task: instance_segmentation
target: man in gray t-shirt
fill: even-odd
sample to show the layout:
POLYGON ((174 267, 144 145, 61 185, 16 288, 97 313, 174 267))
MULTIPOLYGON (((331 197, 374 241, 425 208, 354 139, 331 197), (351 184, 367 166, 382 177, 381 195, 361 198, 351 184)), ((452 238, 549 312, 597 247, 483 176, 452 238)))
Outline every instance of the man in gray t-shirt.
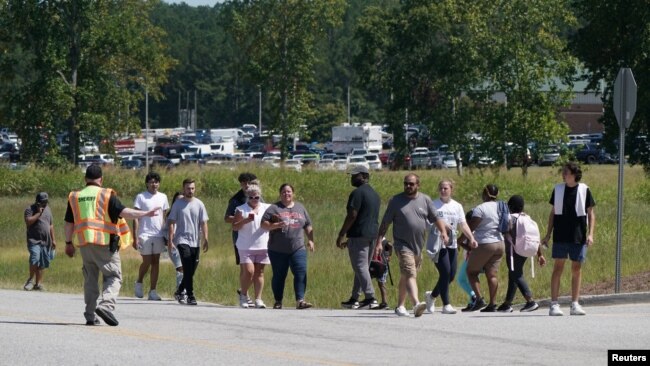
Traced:
POLYGON ((35 203, 26 208, 24 212, 24 218, 26 225, 26 237, 28 250, 30 254, 29 261, 29 277, 24 286, 24 290, 43 290, 42 282, 44 269, 48 268, 56 247, 52 215, 48 202, 48 194, 45 192, 41 192, 36 195, 35 203))
POLYGON ((426 304, 418 301, 417 272, 421 263, 421 254, 426 238, 427 229, 433 222, 438 228, 445 243, 449 240, 443 219, 438 221, 431 198, 425 194, 419 192, 419 177, 414 174, 408 174, 404 179, 404 192, 394 196, 390 201, 383 217, 376 240, 375 256, 382 251, 382 241, 391 223, 393 224, 394 249, 399 261, 400 270, 399 293, 398 305, 394 312, 399 316, 408 316, 405 306, 407 292, 414 305, 413 312, 416 317, 420 317, 426 308, 426 304))
POLYGON ((173 245, 177 248, 182 261, 184 275, 181 283, 178 287, 174 297, 180 304, 197 305, 196 299, 194 295, 193 281, 193 277, 199 262, 200 237, 202 237, 203 243, 203 252, 207 252, 208 248, 208 216, 207 211, 203 203, 198 198, 194 197, 195 191, 195 180, 187 178, 183 182, 183 198, 176 200, 171 209, 168 218, 170 240, 168 244, 171 251, 173 245), (182 295, 184 289, 186 292, 186 297, 182 295))

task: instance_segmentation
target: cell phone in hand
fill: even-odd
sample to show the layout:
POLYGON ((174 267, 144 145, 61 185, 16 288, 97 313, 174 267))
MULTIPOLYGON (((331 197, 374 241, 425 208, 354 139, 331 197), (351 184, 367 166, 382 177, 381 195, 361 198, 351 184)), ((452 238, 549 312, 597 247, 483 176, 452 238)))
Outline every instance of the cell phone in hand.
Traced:
POLYGON ((255 215, 254 213, 249 213, 248 218, 250 219, 254 219, 255 215))

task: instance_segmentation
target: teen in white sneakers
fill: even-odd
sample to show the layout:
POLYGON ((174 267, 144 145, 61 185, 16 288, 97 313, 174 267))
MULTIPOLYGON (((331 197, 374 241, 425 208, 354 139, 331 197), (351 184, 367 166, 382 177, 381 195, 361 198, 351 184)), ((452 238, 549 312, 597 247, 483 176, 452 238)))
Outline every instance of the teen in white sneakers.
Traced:
POLYGON ((561 316, 563 313, 558 303, 560 281, 567 256, 571 260, 572 284, 571 294, 572 302, 570 315, 585 315, 586 313, 578 303, 581 280, 581 267, 586 258, 587 248, 594 244, 595 218, 594 208, 595 202, 587 185, 579 183, 582 177, 582 172, 579 166, 573 161, 565 164, 562 170, 562 175, 564 182, 555 186, 549 202, 553 207, 550 211, 546 236, 542 240, 542 244, 547 245, 553 234, 553 241, 552 256, 554 260, 554 265, 551 283, 551 305, 549 311, 549 316, 561 316))

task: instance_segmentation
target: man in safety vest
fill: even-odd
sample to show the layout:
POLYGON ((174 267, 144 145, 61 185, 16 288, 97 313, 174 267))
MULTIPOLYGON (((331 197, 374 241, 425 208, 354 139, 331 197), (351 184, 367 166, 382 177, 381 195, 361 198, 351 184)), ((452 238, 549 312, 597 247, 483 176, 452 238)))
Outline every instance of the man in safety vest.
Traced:
POLYGON ((160 214, 161 208, 155 208, 149 211, 141 211, 124 207, 111 188, 102 188, 103 179, 101 166, 95 164, 88 166, 85 175, 86 187, 81 190, 70 192, 68 199, 68 204, 65 216, 65 228, 66 254, 71 257, 75 254, 75 249, 72 242, 74 237, 79 247, 83 262, 85 313, 86 325, 99 325, 99 321, 94 314, 103 319, 105 323, 116 327, 119 323, 113 314, 122 279, 119 249, 120 235, 128 231, 128 225, 118 225, 118 218, 135 219, 145 216, 154 216, 160 214), (98 301, 100 293, 98 283, 100 271, 103 275, 103 290, 101 300, 98 301))

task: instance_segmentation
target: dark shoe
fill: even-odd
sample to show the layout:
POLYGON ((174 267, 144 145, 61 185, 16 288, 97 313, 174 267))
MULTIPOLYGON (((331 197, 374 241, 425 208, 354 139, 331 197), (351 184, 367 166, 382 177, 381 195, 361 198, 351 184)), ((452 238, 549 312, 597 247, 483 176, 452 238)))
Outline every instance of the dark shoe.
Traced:
POLYGON ((369 310, 376 309, 379 305, 376 299, 372 298, 367 298, 365 299, 359 303, 358 309, 361 309, 368 308, 369 310))
POLYGON ((484 298, 477 298, 472 305, 467 311, 472 312, 477 311, 482 309, 487 305, 483 299, 484 298))
POLYGON ((356 300, 358 299, 351 298, 350 299, 344 302, 341 302, 341 306, 346 309, 355 309, 359 308, 360 303, 356 300))
POLYGON ((382 310, 391 309, 387 306, 389 305, 385 302, 380 302, 376 308, 373 308, 373 310, 382 310))
POLYGON ((177 292, 174 294, 174 298, 181 304, 186 304, 187 298, 186 300, 186 296, 182 293, 177 292))
POLYGON ((24 285, 24 287, 23 287, 25 291, 31 291, 34 287, 34 283, 32 279, 33 278, 29 278, 24 285))
POLYGON ((504 302, 495 310, 498 312, 503 312, 508 313, 513 312, 513 309, 510 304, 504 302))
POLYGON ((88 326, 96 326, 100 325, 100 323, 99 319, 96 318, 92 321, 87 321, 85 325, 88 326))
POLYGON ((45 291, 45 287, 41 284, 37 284, 35 285, 34 285, 32 290, 35 291, 45 291))
POLYGON ((484 308, 479 311, 481 312, 496 312, 497 307, 496 304, 489 304, 484 308))
POLYGON ((275 302, 273 306, 273 309, 282 309, 282 303, 280 302, 275 302))
POLYGON ((114 316, 111 311, 108 310, 103 308, 97 308, 96 307, 95 312, 107 325, 112 326, 117 326, 119 323, 117 319, 114 316))
POLYGON ((197 302, 195 297, 193 296, 188 296, 187 299, 187 305, 197 305, 197 302))
POLYGON ((307 302, 303 300, 301 300, 297 302, 296 309, 307 309, 313 307, 313 305, 312 304, 307 302))
POLYGON ((461 308, 461 312, 467 312, 471 311, 472 308, 475 301, 476 301, 476 297, 474 296, 473 296, 470 303, 468 303, 466 307, 462 309, 461 308))
POLYGON ((530 301, 525 304, 525 306, 519 311, 524 312, 531 312, 537 310, 539 307, 538 303, 537 303, 534 301, 530 301))

